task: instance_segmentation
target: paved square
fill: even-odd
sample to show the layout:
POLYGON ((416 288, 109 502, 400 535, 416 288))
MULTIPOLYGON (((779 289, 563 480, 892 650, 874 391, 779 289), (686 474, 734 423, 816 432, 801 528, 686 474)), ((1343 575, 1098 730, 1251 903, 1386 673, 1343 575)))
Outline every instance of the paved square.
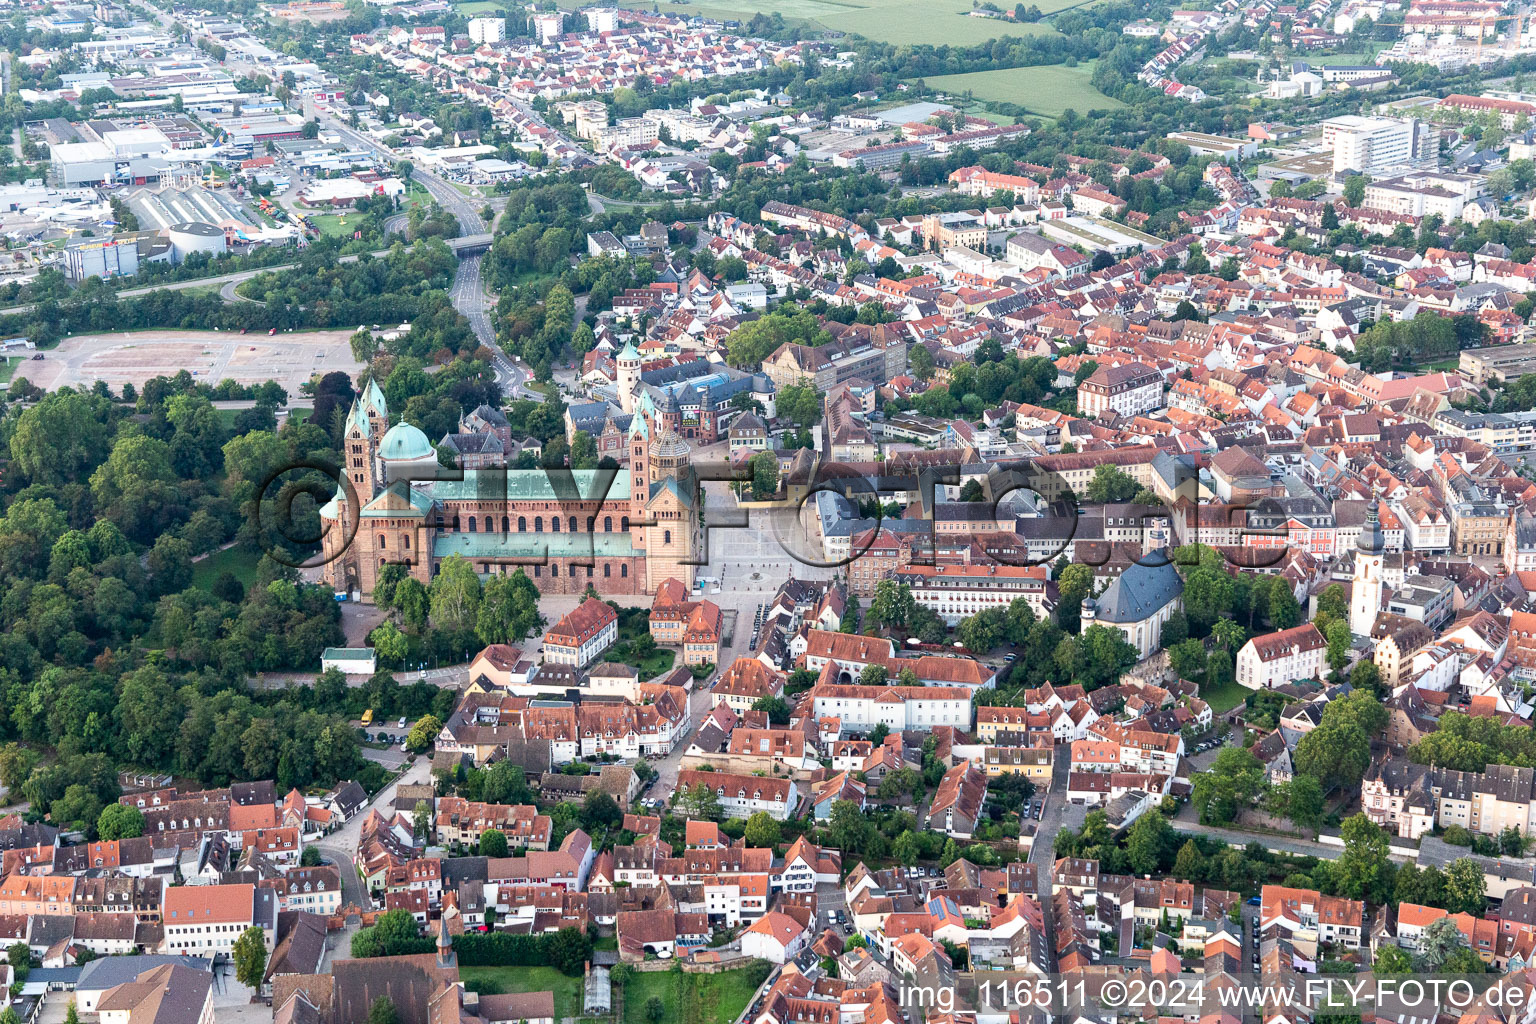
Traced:
POLYGON ((286 332, 275 335, 214 331, 149 331, 118 334, 79 335, 66 338, 54 349, 43 353, 44 359, 20 364, 15 373, 49 392, 66 386, 87 387, 101 379, 116 389, 129 381, 137 387, 153 377, 174 375, 184 368, 211 386, 229 377, 242 384, 258 384, 273 378, 295 397, 299 386, 315 375, 340 370, 354 375, 363 366, 352 358, 348 330, 286 332))

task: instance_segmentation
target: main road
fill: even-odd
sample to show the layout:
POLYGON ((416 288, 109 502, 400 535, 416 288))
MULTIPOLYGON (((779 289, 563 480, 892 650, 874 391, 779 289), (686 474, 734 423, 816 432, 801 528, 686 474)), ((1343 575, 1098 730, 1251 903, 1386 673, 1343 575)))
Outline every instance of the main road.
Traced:
MULTIPOLYGON (((532 373, 527 366, 498 346, 490 313, 490 302, 484 288, 481 257, 461 260, 450 294, 454 305, 468 320, 479 342, 493 353, 492 364, 503 392, 511 397, 543 402, 545 394, 525 387, 532 373)), ((412 178, 424 188, 435 201, 459 221, 461 235, 468 236, 483 234, 487 227, 480 211, 451 183, 424 168, 412 165, 412 178)), ((322 115, 326 128, 391 162, 398 156, 377 140, 336 119, 322 115)))

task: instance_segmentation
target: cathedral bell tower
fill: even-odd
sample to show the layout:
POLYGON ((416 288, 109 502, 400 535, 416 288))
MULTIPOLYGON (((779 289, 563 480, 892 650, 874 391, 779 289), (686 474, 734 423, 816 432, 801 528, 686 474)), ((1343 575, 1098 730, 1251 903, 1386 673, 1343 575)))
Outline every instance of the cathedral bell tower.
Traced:
POLYGON ((343 443, 343 453, 344 471, 361 504, 365 504, 377 495, 377 479, 375 458, 379 439, 382 435, 375 430, 374 419, 360 402, 354 402, 348 416, 343 443))
POLYGON ((691 446, 672 429, 662 431, 648 451, 649 469, 648 501, 645 507, 645 536, 647 589, 653 593, 665 579, 674 578, 688 586, 692 584, 697 536, 696 483, 690 464, 691 446))
POLYGON ((650 493, 649 450, 651 441, 650 428, 643 414, 638 412, 633 417, 628 437, 629 455, 630 492, 627 511, 630 528, 632 546, 638 550, 644 550, 644 523, 650 493))

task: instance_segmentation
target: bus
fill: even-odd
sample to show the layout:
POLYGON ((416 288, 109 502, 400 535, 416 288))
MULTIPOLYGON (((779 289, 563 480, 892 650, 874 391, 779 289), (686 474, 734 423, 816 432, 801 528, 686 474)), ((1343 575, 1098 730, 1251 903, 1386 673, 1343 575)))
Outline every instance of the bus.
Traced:
POLYGON ((361 719, 361 725, 366 727, 372 723, 374 715, 373 709, 369 708, 364 713, 361 719))

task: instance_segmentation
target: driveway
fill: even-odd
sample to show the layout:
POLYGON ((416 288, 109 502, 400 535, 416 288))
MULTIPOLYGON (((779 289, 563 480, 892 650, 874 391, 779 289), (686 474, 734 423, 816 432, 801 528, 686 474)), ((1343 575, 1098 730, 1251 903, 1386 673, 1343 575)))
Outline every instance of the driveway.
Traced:
POLYGON ((1086 814, 1086 809, 1072 805, 1067 800, 1068 779, 1070 771, 1070 746, 1060 745, 1055 748, 1051 784, 1043 790, 1037 786, 1036 797, 1045 801, 1041 819, 1032 823, 1036 826, 1036 839, 1028 860, 1036 865, 1043 889, 1055 860, 1054 837, 1062 827, 1078 828, 1086 814))
MULTIPOLYGON (((1257 843, 1265 848, 1298 855, 1316 857, 1323 860, 1336 860, 1340 855, 1342 848, 1300 838, 1268 833, 1201 825, 1195 819, 1192 805, 1185 805, 1173 823, 1176 830, 1188 833, 1214 838, 1240 849, 1250 843, 1257 843)), ((1415 858, 1389 851, 1389 859, 1406 864, 1415 858)))
POLYGON ((383 749, 378 749, 371 747, 362 747, 362 756, 369 760, 379 764, 389 771, 396 770, 405 763, 408 756, 397 747, 390 747, 383 749))

